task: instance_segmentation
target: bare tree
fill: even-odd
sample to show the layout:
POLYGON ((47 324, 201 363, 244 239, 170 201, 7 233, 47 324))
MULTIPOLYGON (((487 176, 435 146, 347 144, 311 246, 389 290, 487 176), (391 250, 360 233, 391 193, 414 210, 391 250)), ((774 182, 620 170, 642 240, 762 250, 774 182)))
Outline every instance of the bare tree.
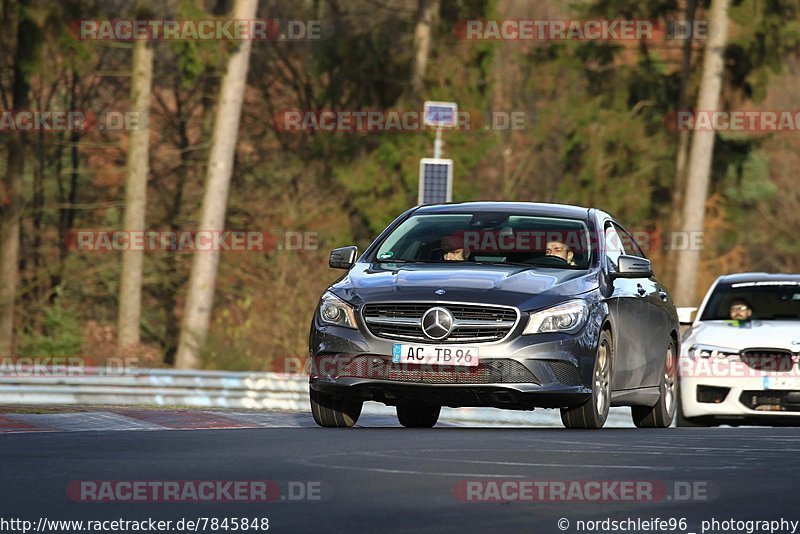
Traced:
MULTIPOLYGON (((152 42, 145 39, 136 40, 133 49, 133 56, 131 86, 131 110, 138 118, 138 127, 130 133, 126 165, 124 231, 139 232, 145 230, 147 180, 149 171, 149 116, 153 71, 154 54, 152 42)), ((125 348, 137 345, 140 340, 140 326, 144 251, 130 248, 122 252, 122 265, 118 317, 118 349, 121 354, 125 348)), ((149 2, 145 0, 139 0, 137 7, 137 18, 147 18, 146 12, 149 2)))
MULTIPOLYGON (((23 176, 25 167, 26 131, 8 135, 8 158, 2 193, 0 197, 0 355, 9 355, 13 348, 13 334, 16 293, 19 277, 20 239, 20 225, 24 202, 23 195, 23 176)), ((17 31, 17 48, 15 54, 12 91, 13 107, 17 110, 27 110, 30 106, 30 72, 38 50, 39 29, 27 14, 28 0, 22 0, 17 31)))
MULTIPOLYGON (((715 131, 697 131, 693 132, 688 165, 686 183, 687 187, 683 207, 683 223, 682 230, 687 233, 702 232, 705 218, 705 206, 708 193, 715 138, 715 131)), ((702 76, 699 91, 697 110, 709 113, 718 109, 724 69, 724 55, 727 37, 729 0, 712 0, 709 16, 710 35, 707 41, 704 55, 702 76)), ((694 302, 701 250, 689 246, 679 252, 677 264, 677 285, 675 289, 676 299, 679 305, 688 306, 694 302)))
MULTIPOLYGON (((676 164, 671 202, 670 216, 668 230, 673 233, 681 229, 681 218, 684 199, 686 171, 686 164, 688 159, 690 139, 690 131, 685 129, 678 132, 678 147, 676 155, 676 164)), ((687 88, 690 71, 693 43, 694 23, 696 7, 696 0, 687 0, 684 17, 690 26, 690 35, 683 41, 678 102, 677 110, 683 110, 687 105, 687 88)), ((672 254, 667 257, 666 266, 667 273, 666 278, 670 287, 676 287, 676 256, 672 254)))
MULTIPOLYGON (((248 39, 240 43, 230 57, 220 90, 207 172, 200 227, 204 231, 222 231, 224 227, 228 196, 249 63, 251 43, 248 39)), ((219 260, 219 250, 194 254, 188 291, 178 348, 176 355, 176 367, 188 369, 200 367, 200 351, 207 337, 213 303, 216 276, 219 260)), ((258 0, 235 0, 232 18, 239 20, 251 20, 255 18, 258 0)))
POLYGON ((419 96, 422 92, 424 79, 432 46, 432 40, 433 28, 440 9, 440 0, 419 0, 417 18, 414 33, 414 60, 412 68, 411 85, 412 94, 419 96))

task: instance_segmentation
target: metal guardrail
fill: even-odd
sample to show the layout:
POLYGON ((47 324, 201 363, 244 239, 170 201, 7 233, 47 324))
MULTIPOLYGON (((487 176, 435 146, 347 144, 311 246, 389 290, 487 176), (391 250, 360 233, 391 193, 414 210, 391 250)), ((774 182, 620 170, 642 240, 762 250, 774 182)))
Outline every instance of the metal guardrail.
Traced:
MULTIPOLYGON (((116 372, 94 367, 61 367, 51 370, 39 367, 23 368, 0 369, 0 404, 55 405, 126 405, 149 406, 187 406, 205 408, 247 409, 310 412, 308 396, 308 377, 303 375, 272 373, 151 369, 128 369, 116 372)), ((516 411, 487 408, 444 408, 440 419, 448 421, 501 426, 561 426, 557 410, 516 411)), ((627 408, 612 408, 608 422, 609 426, 632 426, 627 408)), ((378 415, 394 415, 394 409, 378 403, 367 402, 362 413, 378 415)))

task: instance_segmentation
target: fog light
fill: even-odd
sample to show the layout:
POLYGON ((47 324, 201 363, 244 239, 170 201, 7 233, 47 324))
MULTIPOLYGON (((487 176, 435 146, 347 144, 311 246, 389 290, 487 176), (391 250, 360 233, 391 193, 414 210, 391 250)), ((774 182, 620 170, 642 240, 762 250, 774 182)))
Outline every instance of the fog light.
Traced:
POLYGON ((704 403, 716 403, 714 404, 722 403, 730 390, 731 388, 707 386, 698 386, 696 394, 697 398, 697 402, 704 403))

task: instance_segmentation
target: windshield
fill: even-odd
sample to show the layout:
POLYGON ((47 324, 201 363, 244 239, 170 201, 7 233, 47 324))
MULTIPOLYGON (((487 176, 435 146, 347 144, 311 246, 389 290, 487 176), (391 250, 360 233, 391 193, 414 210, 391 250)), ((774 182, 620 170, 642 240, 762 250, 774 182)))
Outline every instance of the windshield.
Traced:
POLYGON ((447 263, 455 262, 496 263, 568 269, 587 269, 591 262, 591 249, 588 229, 585 222, 578 220, 538 216, 512 215, 493 213, 466 213, 462 214, 440 214, 412 216, 401 224, 380 244, 375 257, 378 262, 424 262, 447 263))
POLYGON ((800 320, 800 282, 789 281, 783 282, 749 282, 733 284, 716 290, 710 299, 700 320, 800 320))

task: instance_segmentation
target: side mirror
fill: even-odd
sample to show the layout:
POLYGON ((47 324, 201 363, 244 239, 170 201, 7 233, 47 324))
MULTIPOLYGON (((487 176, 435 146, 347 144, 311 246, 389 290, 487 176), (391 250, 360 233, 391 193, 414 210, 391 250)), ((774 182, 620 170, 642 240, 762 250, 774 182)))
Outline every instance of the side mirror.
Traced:
POLYGON ((629 255, 621 255, 618 260, 617 272, 611 273, 612 278, 647 278, 653 275, 651 262, 647 259, 629 255))
POLYGON ((358 248, 355 246, 348 246, 335 249, 331 252, 329 259, 329 267, 339 269, 350 269, 354 264, 357 258, 358 248))
POLYGON ((676 308, 680 325, 691 325, 694 320, 694 315, 698 308, 696 307, 679 307, 676 308))

